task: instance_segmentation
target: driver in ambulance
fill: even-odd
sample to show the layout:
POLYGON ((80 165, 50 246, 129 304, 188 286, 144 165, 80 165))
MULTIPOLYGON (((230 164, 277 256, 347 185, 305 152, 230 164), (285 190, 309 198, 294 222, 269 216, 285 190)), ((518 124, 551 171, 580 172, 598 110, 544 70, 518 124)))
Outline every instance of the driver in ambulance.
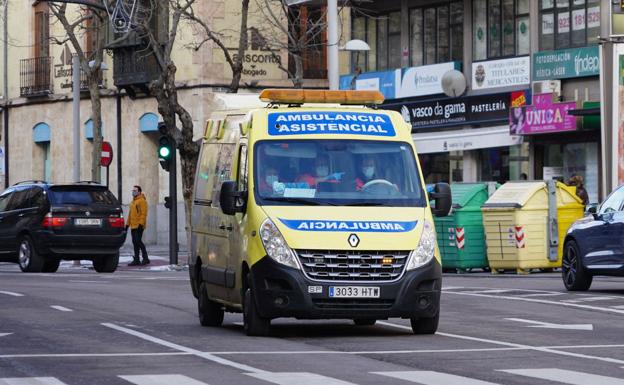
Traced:
POLYGON ((358 171, 358 175, 355 180, 355 185, 356 191, 361 191, 364 185, 369 182, 373 180, 378 179, 376 176, 376 161, 372 156, 368 155, 364 155, 362 159, 360 168, 358 171))

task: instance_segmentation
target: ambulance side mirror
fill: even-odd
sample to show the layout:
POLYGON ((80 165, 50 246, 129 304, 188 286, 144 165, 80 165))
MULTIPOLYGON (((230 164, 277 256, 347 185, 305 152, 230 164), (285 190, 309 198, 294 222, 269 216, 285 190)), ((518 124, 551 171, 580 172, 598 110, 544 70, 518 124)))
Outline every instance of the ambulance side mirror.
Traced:
POLYGON ((222 183, 219 201, 222 212, 227 215, 234 215, 238 212, 244 212, 246 206, 245 195, 246 197, 246 192, 237 191, 237 185, 236 181, 226 181, 222 183))
POLYGON ((430 195, 431 199, 435 200, 435 207, 433 210, 433 214, 438 217, 443 217, 448 215, 451 209, 452 201, 451 189, 449 184, 445 183, 436 183, 434 190, 430 195))

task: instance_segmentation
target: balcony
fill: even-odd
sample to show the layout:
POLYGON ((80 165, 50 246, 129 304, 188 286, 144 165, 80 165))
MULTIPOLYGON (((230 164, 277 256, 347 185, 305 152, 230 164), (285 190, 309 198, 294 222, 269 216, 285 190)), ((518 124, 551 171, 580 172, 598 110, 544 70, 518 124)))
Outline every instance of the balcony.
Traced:
POLYGON ((24 59, 20 60, 20 95, 23 97, 35 97, 46 96, 53 93, 53 86, 51 73, 52 67, 52 57, 37 57, 39 58, 24 59))

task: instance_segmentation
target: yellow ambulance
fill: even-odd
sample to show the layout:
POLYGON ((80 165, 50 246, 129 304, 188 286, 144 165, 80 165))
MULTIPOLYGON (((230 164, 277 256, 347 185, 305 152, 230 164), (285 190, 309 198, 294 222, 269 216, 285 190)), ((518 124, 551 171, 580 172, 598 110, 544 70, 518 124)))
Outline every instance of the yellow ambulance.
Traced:
POLYGON ((427 195, 410 128, 398 112, 375 109, 384 97, 376 91, 264 90, 259 97, 267 105, 257 109, 229 110, 214 114, 207 123, 197 168, 193 201, 189 268, 191 287, 197 300, 200 323, 205 326, 221 326, 225 312, 242 312, 247 335, 265 335, 269 333, 271 320, 280 317, 294 317, 300 319, 351 319, 357 325, 372 325, 379 319, 398 317, 409 319, 415 334, 432 334, 437 330, 440 306, 441 268, 432 215, 447 216, 452 202, 448 184, 437 184, 433 192, 427 195), (435 209, 429 206, 429 199, 435 201, 435 209))

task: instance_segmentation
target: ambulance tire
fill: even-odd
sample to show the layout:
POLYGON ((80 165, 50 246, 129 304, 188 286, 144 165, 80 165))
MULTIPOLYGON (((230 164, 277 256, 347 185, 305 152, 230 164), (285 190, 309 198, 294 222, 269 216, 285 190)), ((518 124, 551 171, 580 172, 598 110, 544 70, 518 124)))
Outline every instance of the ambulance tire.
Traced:
POLYGON ((437 330, 439 322, 439 311, 434 317, 426 318, 423 317, 419 318, 411 318, 411 326, 414 333, 419 335, 428 334, 435 334, 437 330))
POLYGON ((251 288, 248 287, 244 294, 244 304, 243 308, 244 328, 246 335, 251 336, 268 336, 270 329, 270 325, 271 319, 263 318, 259 315, 255 301, 253 299, 251 288))
POLYGON ((207 292, 207 285, 203 282, 202 282, 199 289, 198 306, 199 319, 202 326, 209 327, 217 327, 222 325, 224 317, 224 310, 222 305, 209 299, 207 292))
POLYGON ((354 324, 358 326, 371 326, 375 325, 376 321, 376 319, 353 319, 354 324))

